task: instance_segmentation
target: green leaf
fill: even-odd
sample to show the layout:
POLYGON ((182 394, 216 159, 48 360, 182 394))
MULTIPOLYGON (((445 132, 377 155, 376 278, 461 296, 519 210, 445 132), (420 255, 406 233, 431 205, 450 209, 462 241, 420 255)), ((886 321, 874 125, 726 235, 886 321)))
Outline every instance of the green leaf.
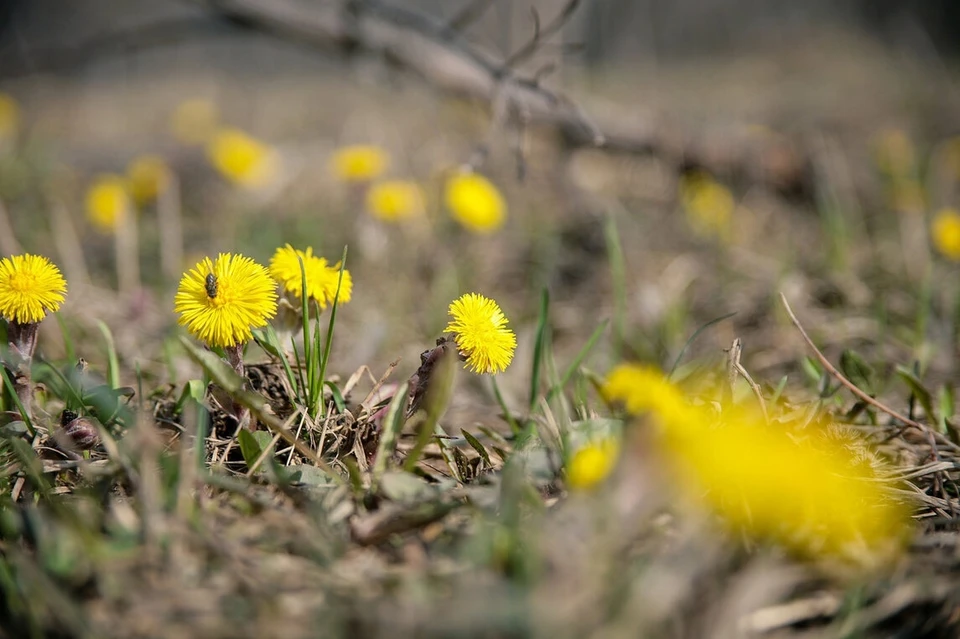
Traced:
POLYGON ((299 464, 286 467, 285 470, 288 481, 292 482, 296 482, 311 486, 329 486, 336 485, 328 474, 316 467, 309 465, 299 464))
POLYGON ((843 351, 840 358, 840 368, 846 378, 859 388, 871 395, 875 393, 874 381, 875 379, 875 369, 857 353, 848 349, 843 351))
POLYGON ((241 453, 248 468, 252 468, 253 466, 269 445, 272 440, 268 432, 262 431, 251 432, 245 429, 241 429, 238 434, 238 441, 241 453))
POLYGON ((394 454, 399 434, 405 422, 405 409, 408 391, 408 383, 405 382, 396 390, 382 424, 380 438, 377 451, 372 470, 371 488, 375 489, 386 470, 388 461, 394 454))
POLYGON ((531 411, 537 405, 541 375, 541 370, 543 363, 543 353, 549 329, 548 319, 549 303, 549 292, 545 287, 541 294, 541 300, 536 332, 536 337, 534 346, 530 392, 529 407, 531 411))
POLYGON ((811 381, 818 384, 822 377, 822 372, 817 362, 813 358, 806 356, 800 360, 801 366, 804 372, 811 381))
POLYGON ((175 412, 178 414, 182 413, 186 402, 191 399, 198 404, 202 404, 205 397, 206 390, 206 386, 202 380, 198 379, 191 379, 186 382, 176 404, 175 412))
POLYGON ((119 367, 118 358, 113 337, 109 327, 102 321, 98 319, 97 323, 106 343, 108 363, 107 368, 107 381, 111 388, 119 388, 119 367))
POLYGON ((338 386, 334 382, 327 380, 329 381, 324 381, 324 386, 330 389, 331 395, 338 412, 341 413, 345 412, 346 408, 346 402, 338 386))
POLYGON ((461 428, 461 432, 468 443, 481 457, 488 468, 492 466, 488 453, 484 446, 480 443, 478 439, 467 431, 461 428))
POLYGON ((902 381, 909 387, 911 392, 915 399, 919 402, 925 413, 928 420, 936 420, 936 414, 933 409, 932 395, 928 389, 924 386, 922 381, 909 369, 901 365, 897 365, 896 372, 902 381))
POLYGON ((423 497, 432 493, 431 486, 412 473, 399 471, 388 471, 382 478, 380 487, 384 496, 393 501, 405 503, 410 503, 418 501, 423 497))

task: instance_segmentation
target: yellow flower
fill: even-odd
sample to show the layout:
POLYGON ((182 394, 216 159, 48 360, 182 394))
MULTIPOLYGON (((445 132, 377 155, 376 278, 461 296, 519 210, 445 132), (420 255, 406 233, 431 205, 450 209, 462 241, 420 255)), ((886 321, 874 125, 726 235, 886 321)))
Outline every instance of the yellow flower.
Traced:
POLYGON ((389 180, 372 185, 367 194, 367 208, 376 218, 389 222, 399 221, 422 214, 424 210, 424 201, 422 191, 416 183, 402 180, 389 180))
MULTIPOLYGON (((323 258, 314 255, 311 246, 303 250, 295 249, 288 244, 284 247, 278 248, 271 260, 269 269, 271 274, 282 286, 284 290, 300 299, 302 295, 302 273, 300 267, 300 259, 303 263, 303 274, 305 274, 308 298, 315 300, 323 310, 332 303, 336 296, 341 263, 339 262, 332 266, 323 258)), ((352 295, 352 278, 348 270, 344 269, 339 294, 338 305, 350 302, 352 295)))
POLYGON ((467 229, 475 233, 488 234, 497 230, 503 225, 506 215, 506 203, 495 185, 482 175, 470 172, 460 172, 447 181, 445 189, 445 203, 454 218, 467 229))
POLYGON ((18 131, 20 119, 20 110, 18 104, 10 95, 0 92, 0 140, 8 138, 13 138, 18 131))
POLYGON ((460 352, 466 359, 466 364, 473 372, 494 374, 505 370, 511 363, 516 346, 516 336, 507 326, 508 321, 496 302, 481 295, 473 293, 467 293, 451 303, 448 311, 453 320, 449 322, 443 331, 454 333, 454 338, 460 352))
POLYGON ((934 245, 941 254, 951 260, 960 261, 960 212, 953 208, 945 208, 938 211, 932 223, 931 233, 934 245))
POLYGON ((215 261, 205 258, 190 271, 184 274, 175 297, 175 312, 179 314, 179 324, 185 327, 201 341, 212 347, 228 348, 249 341, 252 336, 251 328, 266 326, 268 320, 275 315, 277 308, 276 285, 265 268, 247 257, 222 252, 215 261))
POLYGON ((170 124, 171 132, 178 141, 186 145, 199 145, 208 141, 214 134, 218 128, 219 115, 216 105, 207 99, 191 99, 180 103, 172 115, 170 124))
POLYGON ((126 182, 121 176, 114 174, 104 174, 97 177, 88 189, 86 197, 86 209, 88 218, 99 231, 106 233, 113 232, 129 212, 130 208, 130 202, 126 186, 126 182))
POLYGON ((856 462, 850 448, 835 440, 824 440, 817 445, 789 436, 786 424, 767 424, 760 416, 742 411, 726 411, 732 414, 721 425, 708 411, 682 401, 682 392, 650 369, 619 367, 608 377, 603 394, 625 401, 629 410, 653 411, 661 426, 658 440, 667 461, 673 466, 686 495, 719 513, 730 525, 771 538, 804 553, 841 552, 857 548, 879 548, 890 542, 899 541, 906 527, 907 515, 904 508, 888 500, 869 469, 856 462))
POLYGON ((574 489, 591 489, 606 479, 614 468, 618 459, 620 450, 619 443, 613 438, 596 443, 590 443, 578 449, 567 463, 567 484, 574 489))
POLYGON ((334 152, 331 162, 331 170, 336 178, 345 182, 368 182, 377 178, 385 171, 389 164, 389 156, 382 148, 371 145, 353 145, 340 148, 334 152))
POLYGON ((244 132, 237 129, 224 129, 217 132, 208 143, 207 152, 213 166, 224 178, 241 186, 251 188, 259 188, 271 183, 277 172, 279 159, 275 150, 244 132))
POLYGON ((36 255, 25 254, 0 259, 0 316, 9 321, 24 324, 40 322, 48 312, 56 312, 65 298, 67 285, 58 268, 45 257, 36 255))
POLYGON ((704 173, 695 173, 682 178, 679 185, 680 200, 692 228, 700 234, 714 235, 724 239, 729 236, 732 214, 735 208, 734 198, 727 188, 704 173))
POLYGON ((153 155, 145 155, 137 158, 131 162, 127 169, 127 177, 129 190, 135 201, 140 204, 145 204, 155 199, 162 190, 168 185, 170 178, 170 170, 166 163, 161 157, 153 155))

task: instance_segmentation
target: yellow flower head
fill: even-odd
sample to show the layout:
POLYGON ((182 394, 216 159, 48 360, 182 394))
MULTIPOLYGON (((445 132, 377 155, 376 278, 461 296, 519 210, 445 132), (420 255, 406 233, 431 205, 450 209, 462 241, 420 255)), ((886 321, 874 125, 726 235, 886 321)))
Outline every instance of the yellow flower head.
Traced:
POLYGON ((877 548, 899 540, 906 527, 907 514, 903 508, 889 500, 869 470, 856 462, 850 447, 844 447, 841 442, 824 440, 817 445, 789 436, 786 424, 767 424, 763 418, 751 412, 731 410, 722 425, 707 411, 684 401, 681 391, 651 369, 628 365, 616 368, 607 378, 603 395, 624 401, 630 412, 653 412, 661 426, 658 440, 666 460, 675 468, 681 487, 692 501, 700 502, 723 516, 729 524, 760 536, 769 537, 804 553, 841 552, 856 548, 877 548))
POLYGON ((126 182, 121 176, 114 174, 104 174, 97 177, 88 189, 86 197, 86 209, 88 220, 100 231, 106 233, 114 232, 123 219, 130 211, 130 200, 128 195, 126 182))
POLYGON ((240 186, 256 189, 265 186, 271 182, 277 173, 279 160, 276 151, 269 146, 238 129, 222 129, 213 136, 207 147, 208 156, 215 169, 226 179, 240 186))
POLYGON ((473 372, 494 374, 504 371, 511 363, 516 346, 516 336, 507 326, 508 321, 496 302, 481 295, 473 293, 467 293, 451 303, 448 311, 453 320, 449 322, 444 331, 453 333, 456 344, 461 354, 466 357, 466 364, 473 372))
POLYGON ((736 204, 730 190, 704 173, 696 173, 682 178, 679 185, 680 200, 692 228, 699 233, 706 235, 714 235, 724 239, 729 235, 732 216, 736 204))
MULTIPOLYGON (((269 269, 272 276, 280 283, 284 290, 300 299, 302 295, 302 275, 300 267, 300 259, 303 263, 303 273, 306 277, 307 297, 316 301, 323 309, 332 304, 336 296, 341 263, 339 262, 332 266, 323 258, 314 255, 311 246, 303 250, 295 249, 288 244, 282 248, 278 248, 271 260, 269 269)), ((352 278, 348 270, 344 269, 339 294, 338 305, 350 302, 352 295, 352 278)))
POLYGON ((482 175, 470 172, 460 172, 447 181, 445 189, 445 203, 454 218, 467 229, 475 233, 488 234, 497 230, 503 225, 506 215, 506 204, 501 194, 494 184, 482 175))
POLYGON ((172 114, 170 125, 171 132, 178 141, 185 145, 199 145, 208 141, 214 134, 218 128, 219 115, 216 105, 211 101, 204 99, 191 99, 181 103, 172 114))
POLYGON ((165 189, 170 180, 170 170, 166 163, 161 157, 153 155, 145 155, 137 158, 131 162, 127 169, 127 178, 129 191, 138 204, 145 204, 155 199, 161 191, 165 189))
POLYGON ((620 448, 617 440, 611 438, 595 443, 590 443, 578 449, 567 463, 567 483, 571 489, 591 489, 606 479, 614 468, 619 456, 620 448))
POLYGON ((331 171, 337 179, 346 182, 369 182, 380 176, 389 167, 389 156, 382 148, 372 145, 351 145, 336 150, 331 160, 331 171))
POLYGON ((40 322, 48 312, 56 312, 64 300, 67 289, 67 285, 58 268, 45 257, 36 255, 24 254, 0 259, 0 315, 8 321, 24 324, 40 322))
POLYGON ((178 322, 208 346, 225 348, 244 343, 252 338, 251 328, 266 326, 268 320, 275 315, 277 308, 276 285, 265 268, 247 257, 222 252, 215 261, 205 258, 182 277, 175 299, 174 311, 180 315, 178 322))
POLYGON ((7 94, 0 92, 0 140, 11 138, 16 134, 19 128, 20 116, 20 110, 18 104, 12 97, 7 94))
POLYGON ((960 212, 952 208, 944 208, 937 212, 932 223, 931 232, 934 245, 941 254, 953 261, 960 261, 960 212))
POLYGON ((367 208, 378 219, 389 222, 395 222, 407 219, 422 214, 424 210, 424 200, 421 188, 414 182, 399 180, 389 180, 372 185, 367 194, 367 208))

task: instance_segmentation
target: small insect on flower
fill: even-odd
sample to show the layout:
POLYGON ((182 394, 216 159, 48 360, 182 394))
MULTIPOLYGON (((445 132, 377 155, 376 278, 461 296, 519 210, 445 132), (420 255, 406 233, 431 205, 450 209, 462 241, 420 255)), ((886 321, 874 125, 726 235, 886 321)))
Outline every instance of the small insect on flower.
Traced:
POLYGON ((96 178, 87 191, 86 200, 86 209, 87 217, 97 230, 103 233, 114 233, 131 209, 126 180, 121 176, 114 174, 102 174, 96 178))
POLYGON ((469 231, 479 234, 491 234, 503 226, 506 216, 506 204, 497 187, 484 176, 470 171, 460 171, 447 181, 444 194, 445 204, 454 218, 469 231))
POLYGON ((185 327, 201 341, 212 347, 229 348, 249 341, 252 337, 251 329, 264 326, 277 310, 276 285, 265 268, 248 257, 227 253, 219 255, 215 261, 206 257, 191 270, 184 274, 175 297, 175 312, 179 314, 179 324, 185 327))
POLYGON ((325 259, 314 255, 312 247, 308 247, 304 250, 295 249, 289 243, 276 251, 270 262, 270 273, 279 282, 286 293, 291 294, 298 299, 302 297, 303 274, 306 278, 307 297, 318 303, 322 310, 331 305, 337 295, 338 281, 339 289, 338 305, 350 302, 352 295, 352 278, 348 270, 344 269, 342 281, 340 281, 341 264, 339 262, 331 266, 325 259), (300 265, 301 260, 303 264, 302 273, 300 265))
POLYGON ((513 331, 507 327, 508 321, 496 302, 476 293, 467 293, 451 303, 448 312, 452 319, 445 328, 444 332, 452 332, 460 353, 466 360, 466 366, 476 373, 495 374, 504 371, 511 363, 516 346, 516 337, 513 331))
POLYGON ((56 312, 64 300, 67 289, 67 285, 58 268, 45 257, 36 255, 24 254, 0 259, 0 315, 8 321, 20 324, 38 323, 50 312, 56 312))
POLYGON ((216 299, 218 292, 218 286, 217 277, 213 273, 209 273, 206 277, 205 282, 205 288, 207 296, 211 299, 216 299))
POLYGON ((278 174, 279 164, 279 157, 276 151, 268 145, 238 129, 224 129, 217 132, 208 143, 207 154, 214 168, 227 180, 245 188, 256 189, 269 185, 278 174))
POLYGON ((388 167, 390 162, 389 156, 385 150, 377 146, 371 145, 353 145, 338 148, 331 157, 330 169, 335 178, 344 182, 361 183, 370 182, 384 173, 388 167))
POLYGON ((954 261, 960 261, 960 212, 952 208, 944 208, 937 212, 931 225, 931 236, 936 249, 945 257, 954 261))

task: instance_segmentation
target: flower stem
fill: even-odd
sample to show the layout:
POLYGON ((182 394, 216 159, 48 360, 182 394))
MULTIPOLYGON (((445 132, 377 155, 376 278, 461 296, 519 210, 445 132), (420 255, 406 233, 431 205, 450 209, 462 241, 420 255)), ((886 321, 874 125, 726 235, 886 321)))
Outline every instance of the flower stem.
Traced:
POLYGON ((28 323, 22 324, 15 321, 9 321, 7 331, 10 356, 9 365, 13 374, 13 385, 17 396, 28 418, 32 417, 32 392, 31 369, 32 359, 37 343, 39 323, 28 323))
MULTIPOLYGON (((246 389, 246 381, 243 357, 244 344, 241 343, 224 349, 228 362, 236 373, 240 376, 243 381, 241 387, 242 391, 246 389)), ((232 413, 237 420, 241 427, 244 427, 251 431, 256 430, 256 424, 251 417, 250 410, 234 400, 232 400, 232 413)))

